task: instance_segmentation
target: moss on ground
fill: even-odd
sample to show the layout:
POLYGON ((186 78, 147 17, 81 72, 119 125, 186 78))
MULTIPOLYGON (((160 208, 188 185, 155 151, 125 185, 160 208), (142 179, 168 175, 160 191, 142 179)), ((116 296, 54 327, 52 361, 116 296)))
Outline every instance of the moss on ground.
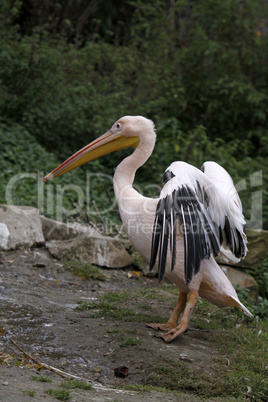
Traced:
POLYGON ((49 376, 43 375, 39 375, 41 376, 31 376, 33 380, 41 382, 45 382, 50 383, 52 382, 51 378, 47 377, 49 376))
POLYGON ((90 390, 93 388, 92 385, 85 381, 78 380, 74 379, 68 379, 70 380, 66 380, 61 383, 61 387, 69 389, 77 389, 90 390))
POLYGON ((120 343, 119 346, 122 347, 135 346, 140 345, 143 341, 141 339, 135 338, 128 338, 128 339, 120 343))
POLYGON ((95 302, 82 302, 74 309, 79 310, 94 310, 94 313, 90 316, 93 318, 99 318, 104 317, 110 319, 121 321, 130 322, 151 322, 151 321, 164 323, 167 320, 161 316, 145 314, 136 312, 130 309, 125 308, 121 308, 113 303, 104 302, 99 302, 93 303, 95 302))
POLYGON ((71 396, 69 391, 67 390, 57 390, 49 389, 45 391, 48 394, 54 397, 59 400, 67 400, 71 399, 71 396))
POLYGON ((83 263, 76 260, 70 259, 72 260, 66 260, 64 261, 64 265, 73 271, 73 274, 78 276, 82 278, 83 279, 91 279, 96 280, 103 281, 108 278, 107 277, 101 269, 94 265, 90 264, 83 263))

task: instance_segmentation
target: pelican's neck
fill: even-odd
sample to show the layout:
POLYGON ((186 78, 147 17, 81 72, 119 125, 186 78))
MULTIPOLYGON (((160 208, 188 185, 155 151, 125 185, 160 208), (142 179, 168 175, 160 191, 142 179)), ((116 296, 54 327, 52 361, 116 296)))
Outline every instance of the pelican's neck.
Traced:
POLYGON ((119 195, 121 191, 132 187, 137 169, 143 165, 151 155, 154 148, 155 143, 155 139, 151 138, 150 142, 143 139, 141 139, 139 144, 133 153, 129 156, 124 159, 117 167, 115 171, 114 178, 114 189, 117 200, 119 195))

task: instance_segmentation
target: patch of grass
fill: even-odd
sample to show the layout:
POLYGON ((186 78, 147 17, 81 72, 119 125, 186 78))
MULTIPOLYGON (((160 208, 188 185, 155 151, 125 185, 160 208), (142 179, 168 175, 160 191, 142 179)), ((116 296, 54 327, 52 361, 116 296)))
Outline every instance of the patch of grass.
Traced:
POLYGON ((27 390, 23 390, 22 392, 27 394, 31 397, 34 397, 36 393, 35 391, 27 390))
POLYGON ((89 264, 83 263, 76 260, 66 260, 65 262, 64 260, 64 265, 71 269, 75 275, 87 280, 91 279, 96 280, 103 281, 107 278, 106 277, 102 270, 96 266, 89 264))
POLYGON ((164 393, 168 393, 171 391, 166 388, 152 385, 146 385, 136 384, 138 385, 132 384, 125 384, 125 388, 128 390, 138 391, 138 392, 142 391, 146 392, 155 391, 164 393))
POLYGON ((268 338, 268 322, 263 321, 258 323, 252 323, 250 328, 241 323, 239 328, 235 328, 229 331, 224 331, 221 335, 221 342, 219 348, 223 354, 228 354, 228 358, 230 362, 230 368, 226 370, 223 376, 224 381, 230 395, 237 397, 242 394, 246 395, 253 400, 268 400, 268 385, 267 368, 268 354, 267 350, 268 338))
POLYGON ((110 303, 125 302, 130 300, 133 296, 129 291, 119 291, 117 292, 110 292, 103 295, 103 301, 110 303))
POLYGON ((203 299, 200 299, 194 311, 194 313, 191 319, 191 326, 200 329, 211 331, 221 331, 235 328, 241 322, 246 322, 250 325, 252 321, 248 318, 236 308, 220 308, 207 301, 203 299))
MULTIPOLYGON (((239 400, 245 398, 262 401, 268 400, 267 390, 268 386, 266 361, 268 361, 267 347, 268 339, 268 322, 261 319, 251 320, 235 308, 222 309, 200 298, 192 317, 190 326, 204 331, 194 331, 194 338, 209 341, 213 349, 219 354, 219 358, 212 361, 209 371, 198 370, 194 365, 176 360, 168 360, 162 355, 161 363, 147 370, 148 375, 144 379, 143 384, 127 387, 138 390, 149 390, 159 388, 159 392, 181 392, 203 398, 222 398, 239 400)), ((160 317, 156 320, 152 316, 150 321, 161 321, 160 317)), ((133 303, 136 300, 133 295, 133 303)), ((122 344, 126 345, 127 341, 122 344)))
POLYGON ((209 386, 211 388, 211 384, 203 382, 199 374, 182 363, 171 361, 167 366, 163 365, 155 365, 152 369, 147 377, 146 381, 146 385, 155 386, 163 388, 168 390, 195 393, 201 396, 205 396, 205 392, 209 386))
MULTIPOLYGON (((259 296, 257 301, 252 299, 249 294, 250 293, 249 289, 241 287, 237 284, 235 287, 240 300, 251 312, 254 316, 257 316, 264 319, 268 319, 268 299, 264 297, 259 296)), ((267 273, 263 275, 263 280, 268 282, 268 273, 267 273)))
POLYGON ((161 290, 162 289, 169 292, 170 293, 172 293, 174 295, 179 296, 179 292, 177 287, 173 284, 171 284, 167 283, 169 284, 164 284, 161 286, 161 290))
MULTIPOLYGON (((170 300, 170 298, 165 294, 163 294, 162 290, 167 290, 171 293, 173 293, 174 292, 170 292, 171 287, 167 289, 163 289, 163 286, 170 286, 168 285, 162 285, 161 287, 157 288, 143 288, 136 292, 136 296, 139 300, 139 302, 141 298, 147 300, 145 299, 154 300, 170 300)), ((172 286, 173 289, 173 285, 169 285, 172 286)))
POLYGON ((108 329, 104 331, 109 334, 118 334, 123 331, 120 329, 108 329))
POLYGON ((151 310, 154 308, 150 305, 148 305, 140 303, 136 303, 136 306, 142 309, 147 310, 151 310))
MULTIPOLYGON (((268 321, 259 319, 250 320, 238 310, 234 308, 230 309, 221 309, 204 300, 200 300, 197 307, 194 312, 191 322, 192 326, 207 330, 206 332, 196 332, 194 336, 198 339, 208 340, 213 346, 222 356, 216 363, 217 363, 210 379, 213 383, 214 394, 211 393, 203 380, 199 383, 201 387, 198 394, 207 397, 214 397, 212 396, 239 398, 242 396, 247 399, 263 401, 268 399, 268 391, 267 368, 268 354, 267 350, 268 338, 268 321)), ((188 392, 197 392, 196 389, 188 392)))
POLYGON ((45 382, 50 383, 53 381, 50 378, 44 375, 40 375, 42 376, 31 376, 33 380, 41 382, 45 382))
POLYGON ((72 379, 74 380, 67 380, 61 383, 61 386, 68 389, 79 389, 90 390, 92 389, 92 385, 86 382, 87 381, 83 381, 72 379))
POLYGON ((119 344, 120 347, 136 346, 142 343, 143 341, 139 339, 135 338, 130 338, 125 341, 119 344))
POLYGON ((91 317, 95 318, 106 317, 115 320, 129 322, 159 322, 163 323, 167 320, 161 316, 156 316, 136 312, 130 309, 120 308, 119 303, 113 302, 109 303, 105 301, 95 302, 88 302, 82 301, 84 302, 78 302, 78 306, 76 306, 75 310, 95 310, 91 317))
POLYGON ((49 389, 45 391, 48 394, 55 397, 56 399, 61 400, 67 400, 71 398, 70 392, 67 390, 57 390, 49 389))
POLYGON ((105 311, 110 309, 110 304, 105 302, 92 302, 82 301, 78 301, 77 305, 75 308, 75 310, 79 310, 84 311, 82 310, 100 309, 105 311))
POLYGON ((133 330, 127 330, 126 332, 133 335, 137 334, 137 330, 135 329, 131 329, 133 330))
POLYGON ((103 311, 100 311, 96 314, 92 316, 95 317, 102 317, 104 316, 112 318, 116 320, 127 322, 154 322, 165 323, 166 319, 161 316, 144 314, 142 313, 137 313, 129 309, 124 309, 116 308, 112 310, 103 314, 103 311))

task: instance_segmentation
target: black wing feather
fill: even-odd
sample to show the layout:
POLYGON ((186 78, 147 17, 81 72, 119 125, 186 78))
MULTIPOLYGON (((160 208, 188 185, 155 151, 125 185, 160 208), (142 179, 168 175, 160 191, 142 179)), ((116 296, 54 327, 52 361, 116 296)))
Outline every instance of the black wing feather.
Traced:
POLYGON ((159 280, 160 282, 163 278, 165 271, 166 262, 168 246, 169 230, 169 223, 166 215, 166 211, 164 210, 162 225, 162 229, 160 239, 159 261, 158 266, 158 274, 159 280))
POLYGON ((162 180, 161 180, 163 184, 165 184, 174 177, 175 177, 175 176, 172 171, 168 170, 166 170, 162 177, 162 180))
POLYGON ((172 233, 171 238, 172 236, 171 243, 171 247, 172 247, 171 251, 172 255, 171 270, 172 272, 174 269, 174 268, 176 260, 176 234, 177 226, 178 216, 176 212, 174 198, 176 194, 175 190, 172 195, 172 206, 171 211, 173 223, 172 233))
POLYGON ((149 270, 151 271, 153 268, 155 264, 157 256, 159 245, 160 237, 162 226, 161 221, 162 223, 163 215, 163 210, 164 208, 162 199, 160 199, 157 206, 155 219, 154 224, 152 239, 151 252, 150 265, 149 270))
MULTIPOLYGON (((202 260, 211 258, 211 253, 216 257, 220 252, 220 247, 223 242, 230 248, 237 258, 243 258, 246 253, 246 246, 242 235, 236 228, 232 228, 228 219, 226 216, 224 228, 218 227, 211 218, 209 211, 209 198, 206 192, 197 180, 195 190, 186 185, 182 185, 164 198, 160 199, 157 206, 152 238, 152 246, 151 253, 150 270, 152 270, 155 264, 158 254, 158 270, 159 282, 163 278, 165 271, 168 249, 169 244, 171 256, 171 271, 173 271, 176 261, 176 234, 178 220, 182 229, 184 240, 184 267, 185 279, 187 286, 191 281, 193 277, 199 272, 202 260)), ((171 180, 174 176, 172 172, 167 171, 163 178, 164 182, 171 180)))
POLYGON ((220 240, 221 244, 224 243, 227 247, 231 248, 230 249, 238 259, 244 258, 247 250, 245 242, 242 235, 238 229, 234 228, 231 227, 228 217, 226 215, 225 220, 224 227, 220 229, 220 240))

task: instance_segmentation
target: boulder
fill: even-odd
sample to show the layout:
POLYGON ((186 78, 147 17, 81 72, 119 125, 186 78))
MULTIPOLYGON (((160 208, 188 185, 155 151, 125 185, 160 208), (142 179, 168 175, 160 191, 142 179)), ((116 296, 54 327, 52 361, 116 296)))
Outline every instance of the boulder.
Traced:
POLYGON ((89 236, 99 237, 103 237, 97 230, 90 226, 83 225, 78 223, 65 223, 47 218, 41 215, 42 228, 44 237, 46 241, 57 240, 67 240, 75 238, 79 235, 83 234, 87 234, 89 236))
POLYGON ((131 265, 133 262, 131 257, 127 252, 120 241, 115 238, 95 236, 88 237, 88 235, 78 235, 75 239, 65 240, 66 241, 56 240, 46 242, 46 246, 53 257, 60 259, 77 259, 84 263, 88 263, 109 268, 122 268, 131 265))
POLYGON ((246 258, 240 262, 239 261, 238 267, 249 268, 253 270, 257 269, 262 263, 266 256, 268 252, 268 231, 247 229, 246 232, 248 240, 248 252, 246 258))
POLYGON ((44 237, 42 231, 42 227, 38 209, 32 207, 7 205, 0 204, 0 249, 5 250, 9 250, 21 247, 27 247, 44 244, 44 237))
POLYGON ((233 285, 238 285, 241 287, 246 288, 249 290, 249 294, 251 298, 255 299, 257 298, 258 290, 258 286, 256 282, 253 277, 249 274, 233 268, 229 266, 221 266, 222 269, 230 281, 233 285))
POLYGON ((248 240, 247 248, 248 246, 248 252, 245 258, 241 261, 237 260, 237 263, 225 260, 220 254, 216 259, 219 264, 221 264, 238 267, 240 269, 244 269, 249 270, 253 272, 261 265, 266 256, 268 252, 268 231, 247 229, 246 232, 248 240))

